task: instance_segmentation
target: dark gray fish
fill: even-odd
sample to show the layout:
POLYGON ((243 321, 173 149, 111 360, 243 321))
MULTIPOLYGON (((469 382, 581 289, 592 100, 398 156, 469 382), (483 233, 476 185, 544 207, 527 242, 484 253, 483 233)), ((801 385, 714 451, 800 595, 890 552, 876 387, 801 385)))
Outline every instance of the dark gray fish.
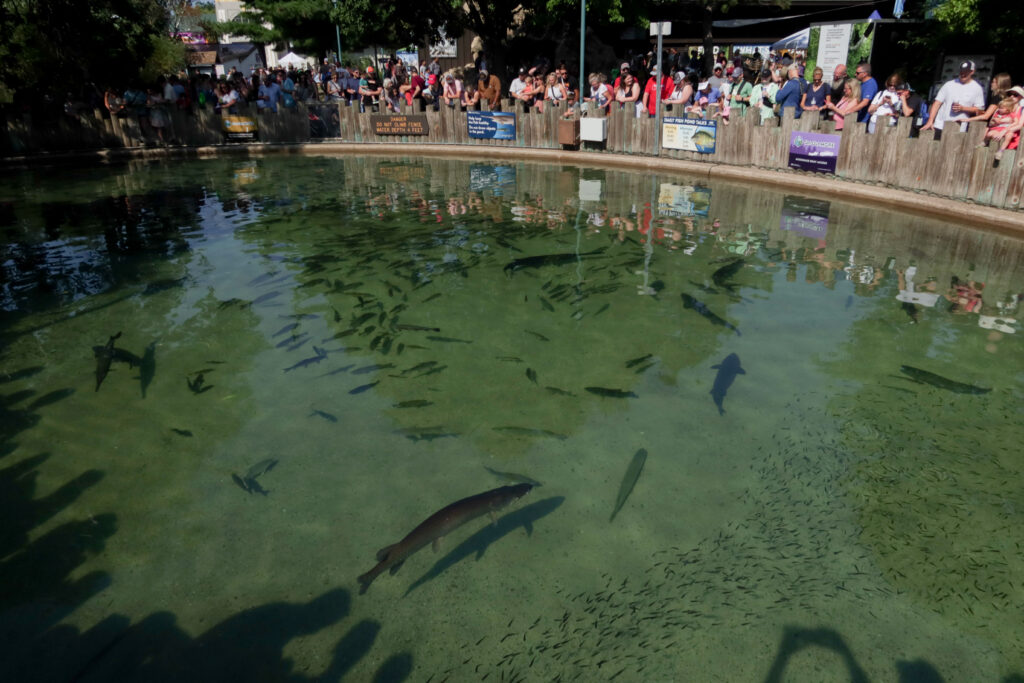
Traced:
POLYGON ((171 428, 171 431, 181 436, 186 437, 192 437, 194 436, 192 432, 188 430, 176 428, 171 428))
POLYGON ((362 367, 352 371, 351 374, 355 375, 364 374, 381 370, 396 367, 392 362, 387 364, 374 364, 362 367))
POLYGON ((625 365, 626 369, 634 367, 652 358, 653 358, 653 354, 646 354, 646 355, 627 361, 625 365))
POLYGON ((503 362, 513 362, 520 363, 525 362, 521 358, 513 356, 497 356, 496 359, 503 362))
POLYGON ((258 297, 251 302, 251 305, 256 305, 264 303, 281 295, 281 291, 275 290, 274 291, 268 292, 258 297))
POLYGON ((277 459, 269 458, 258 462, 250 467, 246 472, 245 479, 255 479, 264 474, 272 470, 279 462, 277 459))
POLYGON ((592 386, 585 387, 585 390, 599 396, 613 398, 638 398, 635 392, 611 388, 592 386))
POLYGON ((418 364, 400 372, 398 376, 405 376, 412 373, 430 368, 435 366, 439 363, 436 361, 425 361, 418 364))
POLYGON ((328 338, 324 340, 324 344, 328 341, 334 340, 348 336, 358 332, 358 328, 349 328, 349 329, 341 331, 328 338))
POLYGON ((448 337, 428 335, 426 338, 432 341, 454 343, 462 343, 469 344, 473 341, 463 339, 448 337))
POLYGON ((683 292, 681 296, 684 304, 684 308, 694 310, 703 317, 716 325, 722 326, 734 331, 737 335, 741 334, 738 328, 709 310, 704 303, 683 292))
POLYGON ((291 366, 284 369, 284 372, 288 372, 293 370, 311 366, 317 364, 326 359, 326 354, 317 354, 317 355, 303 359, 291 366))
POLYGON ((291 345, 305 339, 309 337, 308 333, 303 333, 303 334, 296 336, 289 337, 276 344, 274 348, 283 348, 291 345))
POLYGON ((376 577, 387 571, 394 575, 407 558, 430 544, 437 548, 441 539, 463 525, 483 515, 493 515, 499 510, 525 495, 533 488, 530 484, 520 484, 513 486, 505 486, 463 499, 446 506, 429 517, 415 528, 399 542, 382 548, 376 555, 378 564, 368 572, 358 577, 361 594, 365 593, 376 577))
POLYGON ((531 368, 527 368, 526 372, 526 376, 529 380, 535 384, 537 384, 537 373, 531 368))
POLYGON ((321 410, 313 409, 310 416, 318 416, 330 422, 335 423, 339 420, 337 417, 331 414, 321 410))
POLYGON ((284 326, 272 335, 272 339, 291 331, 299 327, 299 323, 295 322, 284 326))
POLYGON ((712 280, 714 284, 720 287, 731 291, 736 286, 728 282, 744 265, 744 259, 736 259, 717 269, 712 275, 712 280))
POLYGON ((371 383, 361 385, 353 389, 348 392, 349 394, 354 395, 362 393, 372 388, 380 383, 380 379, 371 383))
POLYGON ((373 318, 377 314, 370 312, 361 315, 353 319, 350 324, 352 328, 357 328, 364 323, 373 318))
POLYGON ((432 441, 437 439, 458 437, 459 434, 451 432, 429 432, 425 433, 420 433, 406 434, 405 437, 415 442, 424 441, 432 441))
POLYGON ((322 284, 327 280, 321 277, 322 278, 314 278, 308 281, 297 286, 296 289, 301 289, 310 287, 322 284))
POLYGON ((308 320, 317 319, 320 317, 318 314, 308 313, 297 313, 293 314, 280 314, 279 318, 285 319, 302 320, 308 320))
POLYGON ((299 349, 307 343, 311 341, 311 335, 305 334, 300 338, 301 340, 287 347, 285 351, 290 352, 299 349))
POLYGON ((393 407, 401 409, 408 408, 418 408, 433 405, 433 402, 421 399, 415 399, 403 401, 393 404, 393 407))
POLYGON ((433 374, 437 374, 445 370, 449 366, 444 365, 438 366, 425 371, 415 377, 423 377, 428 376, 433 374))
POLYGON ((320 375, 320 377, 324 377, 333 375, 341 373, 346 371, 353 367, 356 364, 350 364, 345 366, 337 368, 324 374, 320 375))
POLYGON ((610 307, 610 303, 606 303, 598 309, 593 315, 595 316, 599 315, 604 312, 610 307))
POLYGON ((541 296, 538 296, 539 301, 544 309, 550 312, 554 312, 555 311, 554 307, 548 300, 541 296))
POLYGON ((395 330, 404 331, 419 331, 440 332, 442 328, 410 324, 396 324, 392 326, 395 330))
POLYGON ((577 396, 573 392, 566 391, 556 387, 550 386, 546 386, 545 388, 550 394, 572 397, 577 396))
POLYGON ((622 479, 614 508, 609 521, 612 522, 625 503, 632 491, 643 469, 647 457, 647 453, 646 449, 641 448, 634 455, 629 466, 622 479))
POLYGON ((389 334, 385 339, 380 348, 382 354, 388 355, 392 347, 394 340, 389 334))
POLYGON ((501 426, 492 428, 495 431, 512 434, 518 436, 539 437, 552 438, 560 440, 567 440, 567 436, 549 430, 516 426, 501 426))
POLYGON ((438 292, 437 292, 424 299, 421 303, 425 304, 442 296, 442 293, 438 292))
POLYGON ((710 393, 714 402, 718 409, 720 415, 724 415, 723 403, 728 390, 733 383, 737 375, 746 374, 745 370, 741 366, 740 359, 736 353, 731 353, 719 364, 711 367, 718 370, 710 393))
POLYGON ((187 387, 195 394, 201 394, 213 388, 213 385, 205 385, 205 378, 203 372, 198 372, 194 378, 190 379, 186 376, 187 387))
POLYGON ((535 337, 541 341, 548 342, 551 340, 543 335, 537 332, 529 330, 525 330, 523 331, 535 337))
POLYGON ((956 393, 978 395, 991 392, 992 388, 985 388, 959 382, 946 378, 931 372, 910 366, 902 365, 899 370, 917 382, 927 384, 956 393))
MULTIPOLYGON (((125 349, 114 347, 110 352, 112 361, 122 362, 127 363, 131 369, 141 364, 141 359, 133 353, 125 349)), ((106 346, 93 346, 94 355, 107 352, 106 346)))
POLYGON ((266 273, 259 276, 250 281, 246 286, 254 286, 266 283, 269 280, 277 275, 277 271, 274 272, 266 273))
POLYGON ((218 306, 218 310, 222 310, 232 306, 236 306, 242 308, 249 306, 251 303, 238 298, 233 298, 221 302, 218 306))
POLYGON ((96 375, 96 385, 95 390, 97 393, 102 382, 108 373, 114 354, 114 343, 121 335, 121 331, 110 337, 106 345, 100 347, 98 352, 94 347, 94 355, 96 362, 95 377, 96 375))
POLYGON ((520 484, 528 484, 534 487, 543 486, 540 482, 533 479, 527 476, 511 472, 497 471, 488 466, 484 465, 484 469, 500 479, 520 484))
POLYGON ((601 254, 606 250, 603 247, 592 251, 580 253, 566 253, 535 256, 521 258, 513 260, 504 266, 503 270, 510 275, 516 271, 526 268, 538 268, 548 266, 560 266, 572 263, 576 263, 579 259, 596 256, 601 254))

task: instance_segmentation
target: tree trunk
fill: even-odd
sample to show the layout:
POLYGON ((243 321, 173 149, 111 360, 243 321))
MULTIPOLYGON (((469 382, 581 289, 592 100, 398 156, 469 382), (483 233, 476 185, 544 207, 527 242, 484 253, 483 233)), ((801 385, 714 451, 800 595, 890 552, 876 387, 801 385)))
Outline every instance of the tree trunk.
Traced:
POLYGON ((713 22, 714 6, 712 0, 705 0, 702 9, 702 23, 703 45, 704 54, 703 57, 703 69, 702 78, 709 78, 713 72, 714 59, 713 48, 713 22))

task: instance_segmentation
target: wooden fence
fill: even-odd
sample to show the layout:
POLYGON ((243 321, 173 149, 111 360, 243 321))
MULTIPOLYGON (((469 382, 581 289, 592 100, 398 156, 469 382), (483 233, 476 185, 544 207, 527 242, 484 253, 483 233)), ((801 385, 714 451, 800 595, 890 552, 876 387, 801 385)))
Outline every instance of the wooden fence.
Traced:
MULTIPOLYGON (((852 124, 843 129, 835 176, 854 181, 926 193, 1008 210, 1020 210, 1024 183, 1024 156, 1009 151, 1000 163, 994 162, 994 148, 982 146, 984 125, 974 124, 963 134, 955 125, 947 126, 941 141, 933 140, 930 132, 919 138, 909 138, 911 119, 900 119, 895 127, 880 127, 875 134, 868 134, 864 125, 852 124)), ((356 106, 322 104, 256 116, 260 126, 260 143, 303 143, 311 141, 310 113, 320 121, 313 133, 326 129, 333 139, 350 142, 443 144, 537 148, 563 148, 558 142, 558 123, 565 110, 549 107, 544 113, 516 111, 516 140, 498 140, 469 138, 466 112, 444 106, 422 112, 427 121, 427 135, 376 135, 370 111, 362 114, 356 106)), ((751 168, 755 175, 759 170, 805 172, 788 169, 789 142, 792 131, 834 133, 833 124, 808 111, 797 121, 790 114, 762 125, 754 111, 743 116, 733 109, 730 125, 718 124, 716 151, 712 155, 661 148, 660 157, 751 168)), ((145 136, 135 118, 103 118, 98 110, 37 127, 28 117, 6 119, 6 135, 0 141, 0 153, 6 156, 51 151, 152 145, 152 135, 145 136)), ((654 155, 655 120, 616 112, 607 117, 607 140, 602 143, 583 143, 583 149, 634 155, 654 155)), ((222 144, 221 118, 210 109, 171 112, 172 124, 167 137, 187 146, 222 144)), ((516 110, 507 101, 505 111, 516 110)), ((666 115, 679 116, 679 112, 665 111, 666 115)))

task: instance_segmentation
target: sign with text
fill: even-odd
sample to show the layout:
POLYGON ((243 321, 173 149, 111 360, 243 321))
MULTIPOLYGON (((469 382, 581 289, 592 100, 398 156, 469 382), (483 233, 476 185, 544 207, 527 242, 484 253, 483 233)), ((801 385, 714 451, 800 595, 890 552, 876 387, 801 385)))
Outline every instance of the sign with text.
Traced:
POLYGON ((372 115, 371 120, 375 135, 428 135, 427 115, 420 115, 372 115))
POLYGON ((830 202, 818 199, 788 195, 784 197, 780 220, 780 228, 785 231, 790 231, 810 238, 822 240, 826 237, 828 228, 830 208, 830 202))
POLYGON ((836 24, 834 25, 825 25, 818 27, 820 37, 818 43, 818 48, 816 58, 816 66, 822 68, 825 82, 831 81, 835 68, 839 64, 845 64, 849 47, 851 30, 851 24, 836 24))
POLYGON ((841 137, 837 135, 793 131, 790 138, 788 164, 790 168, 823 173, 835 173, 841 137))
POLYGON ((515 114, 508 112, 485 112, 467 111, 467 118, 468 133, 470 138, 479 138, 503 140, 516 140, 516 131, 515 114))
POLYGON ((662 144, 663 148, 711 154, 716 152, 717 122, 704 120, 675 117, 667 117, 663 119, 662 132, 662 144))

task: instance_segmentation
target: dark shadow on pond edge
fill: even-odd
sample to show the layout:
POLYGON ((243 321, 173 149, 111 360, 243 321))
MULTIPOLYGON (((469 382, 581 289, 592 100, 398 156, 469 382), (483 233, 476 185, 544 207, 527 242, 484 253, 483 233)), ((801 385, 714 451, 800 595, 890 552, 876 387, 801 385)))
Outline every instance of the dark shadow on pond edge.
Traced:
POLYGON ((443 572, 467 557, 475 553, 478 561, 490 545, 520 527, 524 528, 527 534, 532 534, 533 523, 550 514, 564 502, 565 498, 560 496, 538 501, 505 515, 492 524, 485 527, 468 538, 435 563, 433 567, 409 586, 404 595, 407 596, 418 587, 437 577, 443 572))
MULTIPOLYGON (((156 612, 132 625, 127 617, 113 614, 85 632, 68 625, 56 625, 25 643, 16 651, 5 653, 0 668, 0 680, 25 681, 108 681, 273 682, 340 681, 373 647, 381 627, 376 621, 365 620, 353 625, 334 647, 330 663, 323 672, 298 671, 302 664, 285 656, 284 649, 294 638, 311 635, 340 622, 350 611, 351 598, 349 592, 338 587, 303 603, 272 603, 243 610, 193 638, 180 627, 172 612, 156 612)), ((412 669, 412 654, 399 653, 384 661, 374 680, 398 682, 406 679, 412 669)))
MULTIPOLYGON (((788 679, 785 674, 789 661, 795 654, 808 647, 816 647, 832 651, 841 657, 846 667, 851 683, 868 683, 870 679, 843 638, 837 631, 827 628, 803 628, 795 626, 786 626, 783 631, 783 635, 774 660, 765 678, 763 683, 779 683, 788 679)), ((945 679, 931 663, 919 658, 913 661, 898 660, 895 664, 899 683, 944 683, 945 679)), ((1003 678, 1001 683, 1024 683, 1024 676, 1013 674, 1003 678)))

